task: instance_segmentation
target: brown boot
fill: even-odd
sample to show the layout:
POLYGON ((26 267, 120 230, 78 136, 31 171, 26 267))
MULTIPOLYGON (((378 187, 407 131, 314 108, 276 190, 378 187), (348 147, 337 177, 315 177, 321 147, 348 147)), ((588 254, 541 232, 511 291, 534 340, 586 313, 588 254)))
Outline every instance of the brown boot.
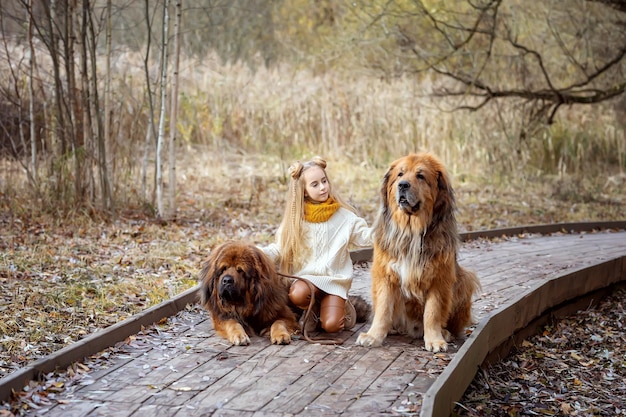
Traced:
POLYGON ((299 324, 302 334, 309 333, 316 331, 319 325, 319 320, 320 308, 319 303, 316 302, 307 316, 308 309, 303 311, 299 321, 299 324))
POLYGON ((352 329, 355 325, 357 321, 357 314, 355 309, 350 300, 346 300, 345 305, 345 315, 344 330, 348 330, 352 329))

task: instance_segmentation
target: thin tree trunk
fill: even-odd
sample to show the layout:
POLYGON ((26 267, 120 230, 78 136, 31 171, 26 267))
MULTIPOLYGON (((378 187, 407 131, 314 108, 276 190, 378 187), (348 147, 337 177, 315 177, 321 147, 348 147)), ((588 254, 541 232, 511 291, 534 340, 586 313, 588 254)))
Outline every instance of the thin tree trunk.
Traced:
MULTIPOLYGON (((77 14, 77 25, 80 29, 80 72, 81 92, 82 122, 82 136, 86 142, 84 144, 86 151, 90 154, 95 154, 94 145, 93 141, 86 139, 93 136, 93 132, 91 114, 90 91, 88 66, 88 55, 87 50, 88 46, 87 37, 87 10, 83 4, 80 21, 77 14)), ((94 201, 96 197, 96 188, 93 169, 89 169, 87 178, 89 193, 89 200, 94 201)))
MULTIPOLYGON (((53 96, 52 100, 54 107, 52 111, 50 125, 51 142, 53 147, 59 146, 57 158, 61 162, 67 153, 67 147, 65 131, 65 118, 63 102, 63 85, 62 85, 60 64, 59 60, 60 56, 58 48, 56 32, 56 0, 50 0, 47 18, 47 27, 50 37, 48 46, 53 66, 54 88, 52 92, 53 96)), ((57 196, 60 201, 64 201, 66 197, 66 178, 64 169, 55 168, 55 161, 53 160, 50 168, 51 172, 56 178, 57 196)))
MULTIPOLYGON (((142 160, 142 197, 145 202, 147 199, 147 175, 148 161, 150 153, 150 147, 152 136, 153 129, 149 128, 146 131, 144 149, 144 154, 142 160)), ((150 124, 154 124, 151 121, 150 124)))
POLYGON ((112 208, 109 177, 107 167, 107 153, 104 134, 104 121, 97 82, 98 78, 97 63, 97 37, 93 20, 92 8, 85 1, 84 6, 84 17, 87 34, 84 39, 87 44, 87 52, 89 55, 89 69, 84 70, 90 75, 89 97, 90 99, 88 106, 91 110, 90 125, 90 129, 93 139, 92 141, 97 149, 97 158, 98 176, 100 188, 100 200, 102 209, 107 210, 112 208))
POLYGON ((177 127, 178 97, 178 90, 180 46, 180 31, 182 15, 182 0, 177 0, 175 7, 176 12, 175 25, 174 67, 173 71, 171 99, 170 120, 169 143, 169 210, 169 217, 174 218, 176 214, 176 149, 177 127))
MULTIPOLYGON (((147 28, 146 53, 143 64, 144 64, 144 71, 146 79, 146 95, 149 109, 148 122, 148 127, 146 131, 144 155, 142 167, 142 194, 144 201, 147 201, 147 175, 148 159, 150 155, 150 146, 152 138, 158 136, 156 135, 155 118, 155 113, 153 100, 149 67, 149 60, 152 36, 152 27, 149 10, 149 0, 145 0, 145 17, 147 28)), ((151 198, 151 202, 154 203, 154 192, 151 198)), ((155 187, 156 185, 156 174, 155 176, 155 187)))
POLYGON ((30 166, 27 158, 23 158, 21 157, 23 153, 25 154, 28 149, 23 125, 23 117, 24 109, 22 95, 19 86, 20 82, 19 67, 15 68, 12 62, 7 43, 8 39, 5 35, 4 16, 0 14, 0 39, 4 48, 4 52, 8 62, 7 66, 11 75, 12 82, 9 84, 13 86, 17 107, 18 116, 17 119, 20 144, 16 144, 10 134, 8 137, 13 152, 16 159, 20 164, 24 170, 31 184, 34 189, 34 181, 30 171, 30 166))
POLYGON ((29 61, 28 91, 29 95, 29 105, 30 147, 31 149, 30 168, 36 190, 38 191, 37 143, 35 135, 36 133, 35 123, 34 100, 34 69, 36 61, 35 56, 35 50, 33 42, 33 25, 32 4, 33 0, 28 0, 28 39, 30 56, 29 61))
POLYGON ((165 218, 166 214, 164 210, 163 194, 162 151, 165 134, 165 120, 167 116, 166 112, 167 102, 167 78, 168 56, 168 43, 169 7, 169 0, 165 0, 163 7, 162 38, 162 42, 161 78, 160 91, 161 101, 159 121, 159 129, 157 138, 156 161, 156 184, 157 206, 157 214, 159 218, 165 218))
POLYGON ((85 174, 84 170, 85 160, 85 142, 88 138, 82 136, 82 132, 79 133, 79 106, 82 107, 79 98, 78 91, 79 91, 76 80, 75 55, 75 50, 76 34, 74 28, 74 20, 78 12, 76 4, 76 0, 71 0, 63 3, 64 9, 63 23, 64 35, 64 41, 65 69, 67 88, 66 95, 68 102, 68 115, 69 123, 67 132, 70 136, 71 154, 74 167, 74 203, 80 205, 84 204, 85 200, 85 174))
POLYGON ((111 0, 107 0, 106 7, 106 57, 104 103, 104 136, 102 140, 102 145, 104 156, 100 159, 103 166, 101 170, 103 189, 103 205, 105 210, 109 211, 113 210, 113 201, 111 193, 111 182, 109 177, 111 174, 109 161, 111 149, 111 138, 110 127, 111 119, 110 115, 111 109, 110 99, 111 93, 111 44, 112 38, 111 15, 112 4, 111 0))

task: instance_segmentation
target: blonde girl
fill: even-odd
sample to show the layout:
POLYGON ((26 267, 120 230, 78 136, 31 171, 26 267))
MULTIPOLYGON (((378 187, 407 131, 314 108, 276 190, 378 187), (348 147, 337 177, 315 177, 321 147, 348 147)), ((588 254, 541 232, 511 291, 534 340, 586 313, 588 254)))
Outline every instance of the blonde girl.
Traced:
MULTIPOLYGON (((288 195, 283 218, 278 230, 275 243, 262 249, 278 264, 280 272, 308 279, 316 287, 315 299, 319 301, 315 311, 309 316, 315 321, 304 324, 310 329, 319 326, 327 332, 332 333, 353 327, 356 320, 354 308, 348 300, 348 295, 352 282, 353 269, 349 251, 351 248, 368 247, 372 245, 372 230, 363 219, 357 216, 354 209, 342 199, 332 186, 326 172, 326 161, 320 157, 313 157, 310 161, 294 163, 289 169, 290 180, 288 195)), ((289 296, 294 305, 304 310, 308 308, 311 297, 310 287, 304 282, 296 280, 292 284, 289 296)))

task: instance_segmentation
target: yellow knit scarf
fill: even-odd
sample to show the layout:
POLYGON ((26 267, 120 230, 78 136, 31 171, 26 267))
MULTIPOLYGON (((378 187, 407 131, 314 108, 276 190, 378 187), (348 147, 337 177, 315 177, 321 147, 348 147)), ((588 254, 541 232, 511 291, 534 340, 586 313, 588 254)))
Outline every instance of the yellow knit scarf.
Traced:
POLYGON ((325 222, 339 209, 340 205, 333 198, 329 197, 325 202, 321 203, 314 203, 309 201, 305 201, 305 220, 309 222, 316 223, 325 222))

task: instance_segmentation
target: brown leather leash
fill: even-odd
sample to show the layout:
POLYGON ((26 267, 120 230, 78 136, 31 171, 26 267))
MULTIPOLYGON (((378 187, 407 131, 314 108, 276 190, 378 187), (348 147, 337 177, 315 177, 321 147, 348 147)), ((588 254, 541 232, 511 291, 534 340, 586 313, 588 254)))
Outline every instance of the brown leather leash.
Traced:
POLYGON ((330 345, 343 344, 344 340, 337 338, 313 338, 309 337, 308 332, 306 328, 306 324, 309 318, 310 314, 313 314, 313 308, 315 304, 315 293, 317 289, 312 282, 307 279, 300 277, 292 275, 284 274, 278 271, 278 275, 288 278, 302 281, 309 286, 309 288, 311 295, 309 305, 307 309, 304 314, 304 317, 302 321, 301 332, 303 336, 308 342, 313 343, 317 343, 325 345, 330 345))

